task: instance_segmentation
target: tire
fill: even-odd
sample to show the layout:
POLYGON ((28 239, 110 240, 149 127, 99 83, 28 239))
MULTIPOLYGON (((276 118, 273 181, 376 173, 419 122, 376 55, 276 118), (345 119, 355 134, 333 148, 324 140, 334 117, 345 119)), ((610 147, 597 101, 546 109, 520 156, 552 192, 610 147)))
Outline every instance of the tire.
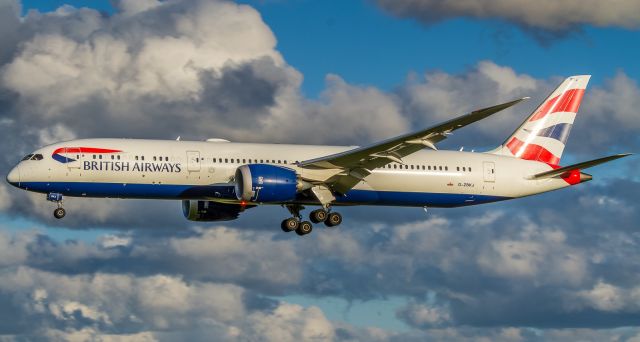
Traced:
POLYGON ((311 223, 307 221, 303 221, 302 223, 301 221, 296 231, 296 233, 301 236, 306 235, 312 232, 312 225, 311 223))
POLYGON ((334 227, 340 225, 342 222, 342 218, 341 214, 337 213, 338 212, 334 212, 329 214, 326 221, 325 220, 325 225, 328 227, 334 227))
POLYGON ((53 214, 56 219, 62 219, 66 214, 66 213, 65 209, 61 208, 56 208, 58 209, 55 209, 53 214))
POLYGON ((288 218, 282 221, 281 225, 281 229, 285 232, 289 232, 293 231, 297 229, 299 225, 299 221, 296 219, 292 217, 293 218, 288 218))
POLYGON ((316 223, 325 222, 327 218, 328 214, 324 209, 317 209, 319 210, 315 210, 310 213, 310 218, 311 222, 316 223))

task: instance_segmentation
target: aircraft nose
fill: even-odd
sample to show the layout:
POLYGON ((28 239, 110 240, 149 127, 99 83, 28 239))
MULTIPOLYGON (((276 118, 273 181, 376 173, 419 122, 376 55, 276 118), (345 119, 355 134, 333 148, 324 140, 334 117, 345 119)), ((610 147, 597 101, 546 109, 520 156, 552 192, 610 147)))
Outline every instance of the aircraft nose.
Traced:
POLYGON ((19 168, 16 166, 10 171, 6 178, 7 182, 14 186, 18 186, 20 181, 20 175, 19 168))

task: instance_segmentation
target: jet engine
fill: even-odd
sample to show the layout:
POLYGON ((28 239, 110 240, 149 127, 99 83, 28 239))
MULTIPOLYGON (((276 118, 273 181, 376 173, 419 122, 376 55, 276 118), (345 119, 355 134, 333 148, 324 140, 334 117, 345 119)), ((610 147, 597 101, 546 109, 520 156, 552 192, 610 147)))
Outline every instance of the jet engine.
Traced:
POLYGON ((295 199, 298 188, 298 179, 295 171, 289 168, 265 164, 250 164, 238 167, 235 173, 235 190, 237 199, 250 202, 274 203, 291 201, 295 199))
POLYGON ((244 206, 239 204, 228 204, 208 201, 182 200, 182 206, 184 217, 191 221, 230 221, 238 218, 239 214, 245 210, 248 206, 244 206))

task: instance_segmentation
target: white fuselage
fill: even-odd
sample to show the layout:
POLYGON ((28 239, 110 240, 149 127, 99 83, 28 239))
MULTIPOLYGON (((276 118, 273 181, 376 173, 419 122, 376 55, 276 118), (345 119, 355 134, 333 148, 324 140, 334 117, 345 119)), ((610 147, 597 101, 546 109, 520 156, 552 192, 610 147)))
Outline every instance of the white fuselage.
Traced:
MULTIPOLYGON (((129 198, 208 200, 233 203, 238 202, 233 189, 235 171, 239 166, 247 164, 270 164, 292 169, 302 178, 316 178, 328 177, 343 170, 311 170, 298 167, 295 163, 348 150, 355 147, 241 143, 119 139, 83 139, 51 145, 32 152, 43 156, 42 160, 23 160, 10 172, 11 183, 23 189, 44 193, 58 193, 70 196, 129 198)), ((384 205, 450 207, 477 204, 521 197, 566 187, 568 183, 562 179, 529 180, 528 176, 552 169, 548 164, 487 153, 424 150, 403 158, 404 165, 392 163, 375 170, 346 194, 336 197, 336 205, 384 205)), ((314 204, 318 201, 311 197, 297 198, 294 202, 314 204)))
MULTIPOLYGON (((23 160, 10 173, 14 185, 27 190, 45 193, 58 193, 69 196, 94 197, 208 200, 233 203, 238 202, 233 187, 235 171, 239 166, 247 164, 270 164, 292 169, 303 178, 316 178, 336 173, 341 170, 311 170, 298 167, 296 162, 353 149, 346 146, 326 146, 208 142, 124 139, 84 139, 51 145, 32 152, 43 156, 42 160, 23 160)), ((548 164, 493 154, 424 150, 404 158, 404 165, 392 163, 375 170, 346 194, 336 197, 336 205, 355 205, 359 204, 378 205, 451 207, 490 202, 536 194, 569 186, 563 179, 528 180, 527 176, 552 169, 548 164)), ((313 204, 318 202, 313 198, 298 198, 294 202, 313 204)))

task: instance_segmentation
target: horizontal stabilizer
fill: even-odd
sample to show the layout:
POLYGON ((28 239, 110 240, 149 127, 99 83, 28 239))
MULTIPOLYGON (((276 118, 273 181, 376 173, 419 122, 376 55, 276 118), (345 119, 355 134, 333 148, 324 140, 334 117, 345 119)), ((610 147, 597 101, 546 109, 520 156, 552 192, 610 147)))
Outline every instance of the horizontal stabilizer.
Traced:
POLYGON ((534 180, 556 177, 561 176, 571 171, 576 170, 584 169, 605 163, 614 160, 625 157, 631 155, 631 153, 627 153, 625 154, 618 154, 589 161, 579 163, 544 172, 531 176, 530 179, 536 179, 534 180))

